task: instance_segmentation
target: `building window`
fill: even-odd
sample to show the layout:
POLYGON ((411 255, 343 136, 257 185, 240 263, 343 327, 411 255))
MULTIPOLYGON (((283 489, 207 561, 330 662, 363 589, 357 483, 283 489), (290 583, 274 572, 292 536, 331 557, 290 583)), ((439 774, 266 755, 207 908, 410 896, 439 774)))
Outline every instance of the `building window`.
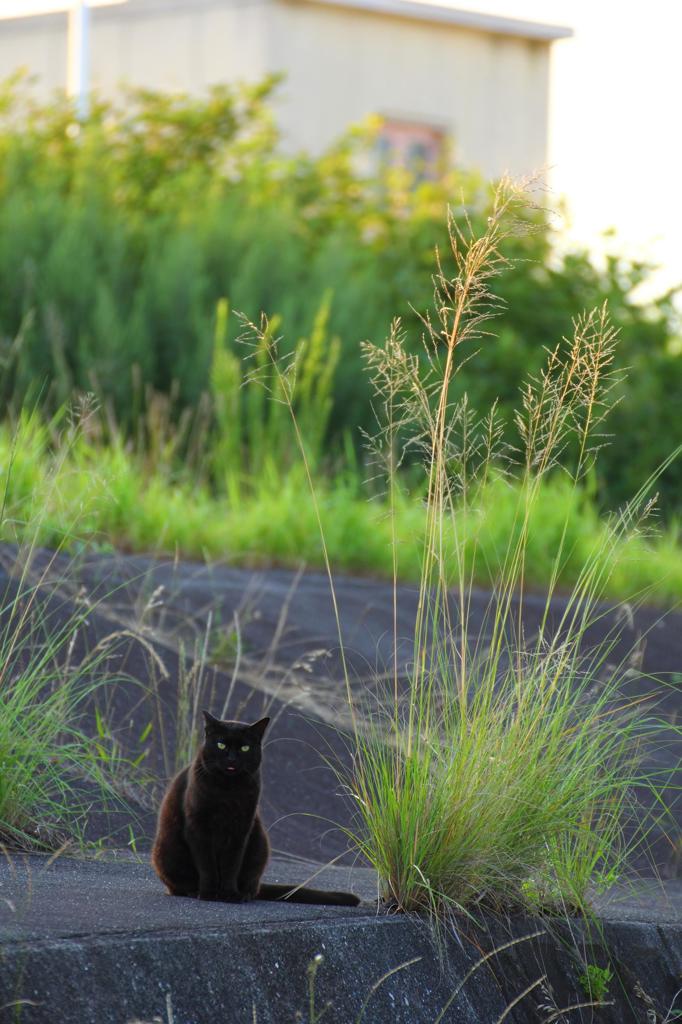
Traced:
POLYGON ((431 125, 415 122, 385 118, 382 124, 377 141, 377 153, 379 161, 386 166, 406 168, 419 180, 433 177, 443 151, 444 135, 443 131, 431 125))

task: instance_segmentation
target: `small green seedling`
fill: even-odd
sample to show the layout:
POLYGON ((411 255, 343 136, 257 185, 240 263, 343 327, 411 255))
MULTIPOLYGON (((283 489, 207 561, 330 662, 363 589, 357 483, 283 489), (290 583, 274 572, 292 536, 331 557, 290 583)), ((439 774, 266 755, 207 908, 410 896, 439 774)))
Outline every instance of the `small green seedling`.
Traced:
POLYGON ((608 967, 602 968, 595 964, 588 964, 584 973, 580 976, 579 981, 584 992, 587 998, 600 1002, 604 1001, 608 993, 609 985, 613 978, 612 970, 608 967))

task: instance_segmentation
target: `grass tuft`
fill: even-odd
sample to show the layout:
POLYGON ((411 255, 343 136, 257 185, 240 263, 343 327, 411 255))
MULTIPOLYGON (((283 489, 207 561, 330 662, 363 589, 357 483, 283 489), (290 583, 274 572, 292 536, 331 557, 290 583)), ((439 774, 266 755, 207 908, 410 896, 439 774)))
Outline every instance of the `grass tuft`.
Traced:
POLYGON ((39 488, 33 489, 36 453, 43 453, 48 429, 31 418, 6 452, 4 497, 0 518, 3 534, 18 542, 16 549, 6 548, 0 604, 0 844, 11 849, 46 850, 83 847, 88 819, 93 803, 101 810, 122 807, 115 785, 120 766, 120 751, 96 705, 117 680, 103 666, 112 645, 103 641, 88 653, 84 642, 91 605, 75 611, 70 601, 65 604, 54 569, 58 555, 72 535, 77 521, 75 505, 66 511, 52 489, 61 478, 80 430, 79 422, 69 425, 49 470, 41 478, 39 488), (63 515, 55 553, 39 556, 37 549, 55 502, 63 515), (13 518, 11 494, 23 494, 22 511, 29 515, 21 523, 13 518), (91 736, 86 723, 95 713, 98 734, 91 736))
MULTIPOLYGON (((623 545, 640 535, 651 509, 649 480, 629 506, 583 539, 573 514, 603 443, 603 424, 621 376, 613 370, 617 335, 603 306, 576 318, 571 336, 548 351, 544 368, 522 389, 515 446, 505 443, 494 406, 480 415, 457 389, 456 379, 472 348, 491 345, 490 325, 501 310, 490 283, 509 268, 502 244, 521 218, 526 193, 509 182, 501 183, 484 233, 450 219, 450 269, 437 257, 433 316, 425 318, 422 356, 413 355, 398 320, 383 347, 364 346, 376 396, 377 431, 367 440, 386 485, 387 551, 396 585, 404 564, 401 513, 404 501, 400 468, 408 453, 420 456, 425 478, 425 498, 418 535, 419 597, 411 662, 400 665, 395 606, 394 664, 388 691, 370 712, 355 707, 350 680, 345 679, 354 728, 352 770, 341 777, 357 808, 357 825, 347 833, 378 873, 385 900, 402 911, 426 911, 437 917, 484 907, 565 913, 588 912, 591 888, 617 878, 628 850, 625 828, 635 816, 634 786, 656 784, 642 775, 642 755, 660 729, 652 710, 622 696, 625 666, 610 667, 617 636, 611 633, 596 650, 586 649, 586 633, 598 622, 623 545), (537 626, 529 633, 524 613, 527 591, 538 569, 538 545, 543 525, 552 537, 541 569, 546 598, 537 626), (506 496, 507 515, 502 543, 489 548, 482 495, 506 496), (471 597, 483 563, 488 571, 493 593, 482 626, 471 616, 471 597), (564 500, 543 522, 543 495, 562 472, 564 500), (552 600, 565 578, 572 580, 557 621, 553 620, 552 600)), ((250 327, 258 344, 267 344, 272 367, 280 365, 284 399, 296 423, 291 364, 278 364, 276 341, 265 324, 250 327)), ((323 504, 306 463, 332 590, 331 545, 325 531, 323 504)), ((634 842, 643 842, 647 826, 641 826, 634 842)))

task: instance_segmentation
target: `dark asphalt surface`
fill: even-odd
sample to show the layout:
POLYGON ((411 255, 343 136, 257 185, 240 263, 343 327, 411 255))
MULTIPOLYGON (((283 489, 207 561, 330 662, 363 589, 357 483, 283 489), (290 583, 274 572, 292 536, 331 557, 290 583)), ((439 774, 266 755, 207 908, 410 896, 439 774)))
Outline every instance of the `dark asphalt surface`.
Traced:
MULTIPOLYGON (((134 832, 139 850, 153 837, 156 806, 164 780, 173 774, 179 702, 183 679, 195 686, 196 704, 224 717, 255 720, 265 714, 272 716, 265 749, 262 812, 276 853, 324 863, 347 853, 348 843, 340 827, 351 822, 352 808, 327 761, 348 766, 350 758, 344 731, 350 725, 339 657, 338 635, 328 582, 324 574, 273 570, 257 571, 112 554, 52 559, 49 552, 37 552, 32 574, 37 580, 50 567, 39 593, 49 621, 64 623, 75 611, 88 614, 79 631, 73 657, 82 657, 102 644, 110 652, 100 668, 120 677, 99 708, 124 751, 133 759, 145 750, 144 768, 160 781, 156 789, 136 787, 132 777, 124 795, 135 800, 134 832), (151 729, 141 748, 139 738, 150 725, 151 729)), ((671 724, 663 744, 649 755, 647 766, 671 780, 665 797, 673 815, 650 832, 655 864, 640 857, 636 870, 673 878, 680 874, 682 858, 682 810, 680 799, 682 740, 678 729, 682 706, 682 614, 645 607, 626 613, 607 609, 587 640, 596 644, 620 622, 621 635, 608 660, 626 662, 622 690, 628 698, 657 694, 657 713, 671 724)), ((392 586, 386 582, 338 576, 335 585, 354 699, 360 707, 382 684, 376 680, 392 664, 392 586)), ((398 593, 399 671, 405 673, 417 604, 416 587, 401 586, 398 593)), ((89 834, 110 837, 110 845, 124 846, 129 840, 130 813, 100 815, 94 806, 89 834)), ((527 636, 537 629, 544 607, 544 597, 530 594, 523 601, 523 623, 527 636)), ((484 635, 490 595, 480 590, 472 594, 470 627, 484 635)), ((11 548, 0 549, 7 594, 15 587, 11 548)), ((566 601, 558 596, 551 607, 555 622, 565 609, 566 601)))

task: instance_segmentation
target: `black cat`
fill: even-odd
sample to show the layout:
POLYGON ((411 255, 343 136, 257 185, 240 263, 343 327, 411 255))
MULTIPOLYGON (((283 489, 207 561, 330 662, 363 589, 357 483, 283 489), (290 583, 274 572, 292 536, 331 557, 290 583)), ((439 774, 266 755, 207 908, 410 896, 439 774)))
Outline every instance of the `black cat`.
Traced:
POLYGON ((354 894, 301 888, 293 892, 291 886, 260 883, 269 857, 269 841, 259 816, 261 743, 269 718, 251 724, 218 720, 205 711, 205 739, 191 764, 176 776, 165 795, 160 808, 157 831, 152 853, 152 865, 171 895, 196 897, 200 899, 240 902, 256 899, 355 906, 361 901, 354 894))

